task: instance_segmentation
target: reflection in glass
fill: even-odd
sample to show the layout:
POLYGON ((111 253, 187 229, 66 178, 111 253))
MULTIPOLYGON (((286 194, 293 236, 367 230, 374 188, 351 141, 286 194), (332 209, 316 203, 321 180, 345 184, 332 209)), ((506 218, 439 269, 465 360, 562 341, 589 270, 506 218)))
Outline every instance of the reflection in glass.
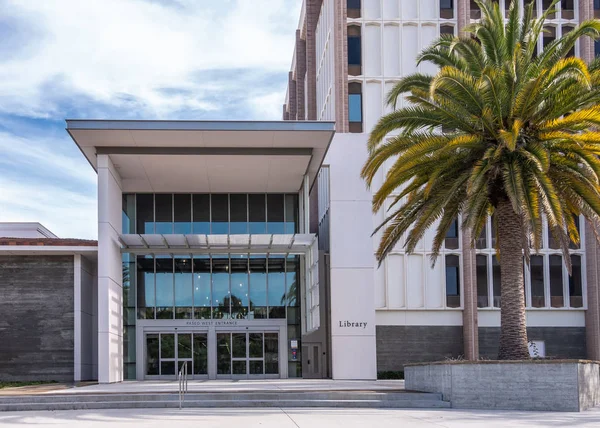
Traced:
POLYGON ((249 318, 259 319, 260 318, 267 318, 266 310, 267 302, 267 282, 266 259, 266 255, 251 255, 249 260, 250 264, 250 307, 251 315, 249 318))
POLYGON ((161 334, 160 337, 161 356, 160 354, 161 359, 175 358, 175 341, 174 334, 161 334))
POLYGON ((458 219, 455 219, 452 223, 446 234, 445 241, 445 248, 450 249, 459 249, 459 232, 458 219))
POLYGON ((232 374, 235 375, 246 375, 247 373, 246 365, 246 361, 245 359, 241 361, 237 360, 236 362, 235 359, 232 363, 232 374))
POLYGON ((122 233, 127 234, 135 233, 135 212, 136 198, 135 194, 122 194, 122 233))
POLYGON ((283 256, 276 256, 270 255, 268 261, 268 296, 269 318, 285 318, 285 305, 284 305, 286 293, 285 274, 285 266, 286 258, 283 256))
POLYGON ((172 194, 155 194, 155 233, 160 234, 173 234, 173 217, 172 194))
MULTIPOLYGON (((177 337, 178 339, 178 350, 177 359, 192 359, 192 333, 178 333, 177 337)), ((192 367, 188 367, 189 370, 192 367)))
POLYGON ((154 319, 155 295, 154 266, 154 260, 152 255, 147 255, 143 256, 137 256, 137 296, 138 318, 143 319, 154 319))
POLYGON ((232 333, 232 358, 246 358, 247 354, 246 349, 246 333, 232 333))
POLYGON ((477 303, 478 307, 489 307, 488 292, 488 283, 487 260, 487 255, 476 255, 476 266, 477 288, 477 303))
POLYGON ((285 220, 286 224, 285 231, 286 234, 291 234, 298 233, 299 229, 298 228, 299 224, 298 217, 299 213, 298 204, 298 194, 289 194, 285 196, 285 220))
POLYGON ((159 334, 147 334, 146 337, 146 375, 159 375, 159 334))
POLYGON ((230 194, 230 234, 248 234, 248 219, 247 194, 230 194))
POLYGON ((211 234, 229 234, 229 229, 228 225, 229 219, 229 199, 228 194, 211 194, 211 234))
POLYGON ((264 352, 265 370, 265 374, 279 374, 279 365, 278 334, 276 333, 264 333, 264 352))
POLYGON ((446 265, 446 305, 449 307, 460 307, 460 286, 459 263, 459 257, 456 255, 446 255, 445 259, 446 265))
POLYGON ((479 236, 476 241, 476 248, 479 249, 483 249, 487 248, 487 220, 479 236))
POLYGON ((267 233, 274 234, 283 234, 285 230, 284 215, 284 194, 267 194, 267 233))
POLYGON ((251 234, 262 234, 266 233, 266 211, 265 213, 266 205, 265 194, 248 194, 249 216, 249 230, 251 234))
POLYGON ((156 255, 156 319, 172 319, 173 317, 174 293, 173 274, 173 260, 171 256, 161 255, 156 255))
POLYGON ((531 289, 531 307, 545 307, 544 279, 543 275, 544 265, 543 256, 534 255, 530 257, 530 267, 531 289))
POLYGON ((208 369, 207 358, 208 354, 207 347, 207 334, 193 334, 193 350, 194 354, 193 359, 193 373, 199 375, 204 375, 208 374, 208 369))
POLYGON ((200 255, 198 256, 194 256, 193 263, 194 263, 193 270, 194 270, 193 277, 194 319, 211 319, 211 273, 210 275, 211 264, 209 256, 200 255))
POLYGON ((300 288, 298 282, 299 276, 300 263, 299 256, 291 255, 286 258, 286 296, 284 304, 288 306, 299 306, 299 294, 300 288))
POLYGON ((229 259, 228 255, 212 256, 212 288, 213 310, 213 318, 229 318, 230 314, 229 269, 229 259))
POLYGON ((551 307, 564 307, 563 286, 563 280, 562 276, 563 272, 563 267, 562 256, 558 255, 549 255, 550 289, 551 307))
POLYGON ((493 307, 501 307, 501 275, 500 264, 495 254, 492 258, 492 263, 493 285, 493 307))
POLYGON ((569 284, 570 306, 573 307, 583 307, 582 286, 582 275, 581 256, 577 255, 571 255, 572 273, 569 279, 569 284))
POLYGON ((190 194, 174 194, 174 234, 188 234, 192 233, 192 211, 191 209, 192 203, 190 194))
POLYGON ((250 368, 249 374, 254 375, 260 375, 264 374, 263 369, 263 361, 261 360, 250 360, 249 363, 249 370, 250 368))
POLYGON ((230 333, 217 333, 217 374, 222 374, 231 375, 231 344, 230 333))
POLYGON ((167 361, 161 360, 161 375, 174 375, 176 374, 175 365, 175 361, 167 361))
POLYGON ((141 234, 154 234, 154 194, 137 194, 136 197, 136 222, 137 224, 136 233, 141 234))
POLYGON ((178 319, 188 319, 192 318, 193 283, 192 272, 192 260, 185 256, 175 256, 175 302, 176 310, 175 317, 178 319))
POLYGON ((263 333, 249 333, 249 358, 263 358, 263 333))
POLYGON ((248 266, 248 259, 247 255, 243 255, 231 254, 231 311, 233 319, 243 319, 247 318, 248 312, 248 296, 249 292, 248 285, 248 277, 249 273, 248 266))
POLYGON ((210 234, 210 195, 206 194, 193 194, 193 234, 210 234))

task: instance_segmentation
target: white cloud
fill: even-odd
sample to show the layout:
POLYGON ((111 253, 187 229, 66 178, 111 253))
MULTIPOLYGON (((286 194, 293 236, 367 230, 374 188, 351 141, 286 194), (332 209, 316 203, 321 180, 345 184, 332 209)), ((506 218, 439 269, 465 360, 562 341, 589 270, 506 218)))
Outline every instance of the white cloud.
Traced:
MULTIPOLYGON (((0 13, 4 20, 23 22, 34 29, 31 44, 21 55, 10 56, 5 60, 0 59, 0 112, 21 114, 37 117, 53 117, 62 113, 48 98, 48 86, 58 85, 64 91, 86 95, 99 102, 120 107, 132 96, 143 106, 145 115, 160 117, 175 109, 185 108, 206 110, 217 109, 217 101, 205 101, 200 97, 211 83, 191 80, 192 73, 203 70, 251 68, 267 71, 286 71, 293 51, 294 31, 299 13, 300 0, 180 1, 176 3, 138 0, 59 0, 29 1, 7 0, 0 4, 0 13), (161 87, 173 87, 190 90, 186 95, 173 95, 160 92, 161 87)), ((69 95, 58 93, 56 97, 69 95)))
POLYGON ((62 187, 36 182, 25 182, 15 179, 0 178, 0 222, 40 222, 54 233, 63 238, 80 238, 97 239, 97 217, 96 194, 83 195, 77 192, 69 191, 62 187))

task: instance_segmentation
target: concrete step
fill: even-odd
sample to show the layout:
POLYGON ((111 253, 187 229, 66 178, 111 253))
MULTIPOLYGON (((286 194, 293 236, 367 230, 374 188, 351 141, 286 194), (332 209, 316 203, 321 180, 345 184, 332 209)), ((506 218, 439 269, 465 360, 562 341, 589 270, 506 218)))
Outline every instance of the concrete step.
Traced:
MULTIPOLYGON (((210 392, 203 393, 195 392, 186 394, 183 406, 188 408, 233 407, 342 407, 365 408, 449 408, 451 403, 442 401, 440 394, 404 392, 359 391, 325 391, 321 392, 210 392)), ((109 394, 71 394, 52 394, 9 396, 0 397, 0 411, 55 410, 100 409, 123 408, 179 408, 179 397, 178 393, 109 394)))

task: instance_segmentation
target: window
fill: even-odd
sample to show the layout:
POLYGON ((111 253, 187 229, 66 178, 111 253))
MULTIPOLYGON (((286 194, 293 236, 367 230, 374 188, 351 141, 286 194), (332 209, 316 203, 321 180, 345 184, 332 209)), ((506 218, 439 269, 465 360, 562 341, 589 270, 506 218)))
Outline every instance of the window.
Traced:
POLYGON ((156 272, 155 276, 156 286, 156 319, 173 319, 174 295, 174 282, 173 260, 171 256, 157 255, 156 258, 156 272))
POLYGON ((230 234, 248 234, 248 217, 247 198, 247 194, 230 194, 230 234))
POLYGON ((460 267, 459 260, 459 256, 455 255, 446 255, 445 259, 446 267, 445 265, 446 275, 446 307, 460 307, 460 275, 459 271, 460 267))
POLYGON ((349 127, 350 132, 359 133, 363 132, 362 125, 362 92, 361 83, 349 83, 348 115, 349 119, 349 127))
POLYGON ((361 37, 361 31, 360 26, 352 25, 348 27, 347 31, 348 53, 348 75, 362 75, 362 60, 361 37))
POLYGON ((440 0, 440 18, 445 19, 452 19, 454 16, 454 1, 452 0, 440 0))
POLYGON ((249 214, 249 226, 251 234, 262 234, 266 233, 266 202, 264 194, 248 194, 249 214))
POLYGON ((477 288, 477 307, 488 307, 489 303, 488 294, 489 294, 488 287, 488 263, 486 255, 476 255, 476 266, 477 288))
POLYGON ((136 208, 137 226, 136 230, 138 234, 154 234, 154 194, 136 194, 136 208))
POLYGON ((175 318, 180 319, 192 319, 193 294, 192 261, 192 259, 188 256, 182 256, 176 255, 174 260, 175 274, 175 318))
POLYGON ((571 255, 572 273, 569 279, 569 286, 570 306, 575 308, 579 308, 583 307, 582 280, 582 276, 581 255, 571 255))
POLYGON ((537 17, 537 7, 536 0, 525 0, 524 4, 527 6, 531 4, 533 4, 532 17, 535 18, 537 17))
POLYGON ((211 194, 211 234, 229 234, 229 229, 228 225, 229 219, 229 198, 227 194, 211 194))
POLYGON ((359 0, 347 0, 347 17, 350 18, 356 19, 361 17, 361 1, 359 0))
MULTIPOLYGON (((572 265, 572 275, 569 276, 561 250, 554 245, 549 229, 545 229, 547 234, 538 253, 531 255, 529 266, 524 266, 524 291, 527 298, 526 305, 530 308, 579 308, 583 307, 584 274, 582 270, 583 245, 577 245, 571 244, 569 251, 572 265)), ((495 247, 489 244, 491 235, 490 226, 492 220, 488 219, 486 227, 476 242, 476 272, 478 296, 478 307, 501 307, 501 277, 500 266, 495 254, 495 247)), ((579 231, 579 218, 575 218, 575 224, 579 231)))
POLYGON ((481 12, 478 5, 477 4, 474 0, 470 0, 470 18, 476 20, 477 20, 481 18, 481 12))
POLYGON ((594 53, 595 57, 598 57, 600 54, 600 39, 599 41, 598 39, 594 41, 594 53))
POLYGON ((174 233, 179 234, 188 234, 192 233, 192 211, 191 209, 192 199, 190 194, 174 194, 174 233))
POLYGON ((558 255, 549 255, 550 292, 551 307, 564 307, 563 286, 563 267, 562 256, 558 255))
POLYGON ((454 30, 454 26, 450 25, 441 25, 440 28, 440 35, 447 34, 455 36, 454 30))
POLYGON ((459 249, 459 232, 458 219, 455 219, 452 223, 446 234, 445 241, 445 249, 459 249))
POLYGON ((284 211, 284 194, 267 194, 267 233, 276 234, 282 234, 285 232, 284 211))
MULTIPOLYGON (((562 26, 562 36, 566 35, 567 34, 574 29, 574 27, 565 25, 566 26, 562 26)), ((575 56, 575 46, 573 46, 568 52, 566 55, 567 57, 571 57, 575 56)))
MULTIPOLYGON (((542 0, 542 7, 544 11, 548 10, 554 0, 542 0)), ((556 13, 552 12, 547 15, 547 19, 555 19, 556 17, 556 13)), ((556 4, 554 7, 554 10, 556 10, 556 4)))
POLYGON ((600 18, 600 0, 594 0, 594 18, 600 18))
POLYGON ((192 194, 193 200, 193 234, 210 234, 210 194, 192 194))
POLYGON ((544 277, 544 261, 543 256, 535 255, 530 256, 530 266, 531 288, 531 306, 540 308, 545 306, 544 277))
POLYGON ((547 46, 556 39, 556 27, 552 26, 544 26, 543 41, 543 45, 544 49, 547 46))
POLYGON ((155 194, 155 233, 160 234, 173 234, 173 199, 171 194, 155 194))
POLYGON ((564 19, 573 19, 575 18, 574 7, 574 1, 572 0, 561 0, 561 18, 564 19))

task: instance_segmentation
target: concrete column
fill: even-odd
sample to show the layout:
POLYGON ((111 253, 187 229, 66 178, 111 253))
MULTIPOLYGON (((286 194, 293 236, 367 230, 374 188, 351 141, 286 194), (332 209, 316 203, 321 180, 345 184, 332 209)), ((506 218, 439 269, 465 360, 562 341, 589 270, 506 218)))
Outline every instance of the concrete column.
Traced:
POLYGON ((585 316, 586 334, 587 358, 593 360, 600 360, 600 311, 599 278, 600 278, 598 265, 600 252, 597 240, 590 224, 586 220, 585 225, 585 248, 587 303, 587 308, 585 316))
POLYGON ((334 136, 326 160, 330 167, 330 298, 332 375, 333 379, 375 379, 377 375, 376 346, 376 322, 374 285, 375 279, 373 244, 371 234, 373 229, 372 196, 360 178, 360 171, 367 156, 364 134, 339 133, 334 136))
POLYGON ((296 92, 297 114, 297 120, 306 120, 305 105, 305 86, 306 64, 306 42, 301 37, 301 32, 298 28, 296 31, 296 50, 295 54, 296 60, 295 64, 296 66, 296 92))
POLYGON ((122 186, 120 177, 108 155, 98 155, 98 326, 98 382, 103 383, 120 382, 123 378, 123 348, 122 285, 122 262, 118 237, 122 229, 122 186))
POLYGON ((82 380, 82 368, 81 364, 82 360, 82 339, 81 335, 82 329, 82 315, 81 311, 82 301, 82 284, 81 255, 77 254, 74 257, 74 381, 78 382, 82 380))
POLYGON ((306 78, 307 84, 307 92, 305 95, 307 98, 307 120, 317 120, 316 83, 316 29, 322 4, 322 0, 306 0, 306 68, 307 74, 306 78))
POLYGON ((335 110, 336 132, 348 132, 349 125, 348 122, 348 72, 347 49, 347 2, 344 0, 335 0, 334 7, 334 45, 333 45, 335 61, 334 67, 335 79, 335 110))
POLYGON ((463 325, 464 357, 468 360, 477 360, 479 357, 478 332, 477 290, 476 265, 476 254, 475 249, 471 247, 471 235, 469 231, 462 231, 463 275, 463 325))

